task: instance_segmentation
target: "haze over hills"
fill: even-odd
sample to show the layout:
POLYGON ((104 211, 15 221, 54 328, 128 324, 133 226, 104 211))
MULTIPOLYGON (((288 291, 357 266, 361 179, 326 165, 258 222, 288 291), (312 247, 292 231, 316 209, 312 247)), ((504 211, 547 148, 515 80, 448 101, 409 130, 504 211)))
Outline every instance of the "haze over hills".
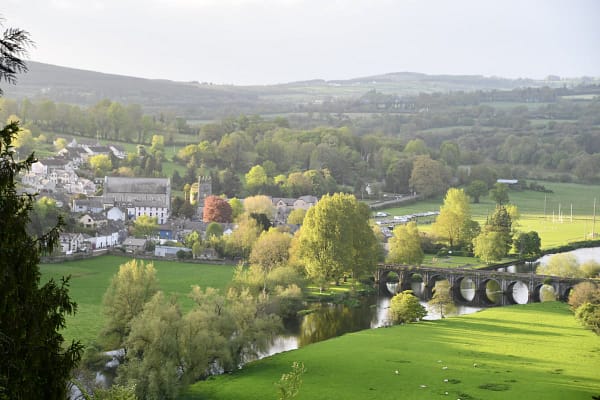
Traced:
POLYGON ((149 79, 96 72, 41 63, 30 61, 29 72, 19 76, 17 85, 5 87, 6 97, 20 99, 27 97, 33 99, 46 98, 53 101, 88 106, 106 98, 126 104, 136 103, 142 105, 147 111, 160 110, 170 110, 190 118, 217 118, 229 114, 252 113, 272 113, 295 112, 303 105, 334 99, 357 98, 372 90, 387 94, 402 96, 438 92, 486 90, 509 90, 522 87, 556 87, 569 86, 583 82, 594 82, 598 79, 586 78, 565 80, 555 77, 544 80, 522 79, 509 79, 476 75, 432 75, 410 72, 401 72, 344 80, 314 80, 262 86, 239 86, 192 82, 180 82, 163 79, 149 79))

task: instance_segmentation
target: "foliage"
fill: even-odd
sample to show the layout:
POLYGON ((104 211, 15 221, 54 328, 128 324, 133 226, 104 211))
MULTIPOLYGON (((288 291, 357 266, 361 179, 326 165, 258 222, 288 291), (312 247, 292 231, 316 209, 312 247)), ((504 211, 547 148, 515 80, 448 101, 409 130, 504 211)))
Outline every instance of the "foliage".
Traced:
POLYGON ((484 181, 476 179, 469 184, 465 190, 465 193, 472 198, 474 203, 480 203, 480 197, 487 193, 488 193, 488 186, 484 181))
POLYGON ((228 223, 232 221, 232 208, 230 204, 226 200, 222 198, 217 196, 211 195, 206 198, 204 202, 203 215, 203 221, 206 223, 213 222, 228 223))
POLYGON ((249 257, 250 262, 261 265, 267 272, 278 266, 285 265, 289 258, 289 249, 291 241, 291 236, 287 233, 282 232, 275 228, 272 228, 267 231, 263 231, 253 246, 249 257))
POLYGON ((299 232, 298 258, 305 266, 308 276, 313 279, 322 287, 329 281, 339 281, 346 272, 351 272, 355 278, 373 268, 378 253, 377 242, 372 230, 368 223, 370 211, 366 205, 357 201, 355 197, 351 195, 337 193, 331 196, 326 195, 313 207, 309 209, 299 232))
POLYGON ((261 165, 254 165, 248 172, 245 176, 245 186, 248 191, 252 194, 263 193, 269 182, 269 179, 265 170, 261 165))
POLYGON ((580 269, 585 276, 589 278, 596 278, 600 277, 600 263, 594 260, 588 260, 580 265, 580 269))
POLYGON ((419 266, 423 261, 424 257, 424 253, 421 247, 421 242, 419 233, 416 222, 412 221, 406 225, 399 225, 394 228, 393 235, 389 242, 390 247, 390 251, 387 258, 387 262, 392 263, 399 263, 419 266))
POLYGON ((496 183, 493 188, 489 191, 489 195, 491 199, 495 201, 499 205, 504 205, 509 202, 508 187, 505 183, 496 183))
POLYGON ((132 260, 121 265, 117 274, 112 277, 110 284, 105 293, 103 300, 106 323, 102 335, 109 343, 110 348, 117 348, 123 345, 131 329, 131 322, 142 310, 145 304, 158 290, 158 282, 156 276, 156 271, 152 263, 146 264, 142 261, 132 260))
POLYGON ((569 296, 568 302, 572 310, 575 310, 585 303, 600 303, 600 289, 596 283, 588 281, 576 284, 569 296))
POLYGON ((413 168, 409 182, 412 189, 418 194, 426 198, 443 192, 448 186, 447 175, 443 165, 439 161, 431 159, 429 156, 417 156, 413 162, 413 168))
POLYGON ((592 303, 586 302, 577 308, 575 314, 576 318, 580 320, 582 324, 593 331, 600 336, 600 302, 592 303))
POLYGON ((541 264, 536 268, 536 273, 542 275, 548 275, 573 278, 581 278, 585 276, 584 272, 579 267, 578 261, 573 254, 566 253, 564 254, 556 254, 551 256, 545 264, 541 264))
POLYGON ((139 215, 135 220, 133 226, 133 232, 135 237, 140 238, 148 238, 153 236, 156 234, 158 227, 158 221, 157 217, 151 217, 147 215, 139 215))
POLYGON ((406 323, 419 321, 427 315, 427 311, 420 303, 418 298, 413 294, 412 290, 407 290, 395 295, 390 301, 389 316, 390 320, 394 323, 406 323))
POLYGON ((447 240, 451 248, 460 241, 464 234, 463 230, 467 223, 471 217, 469 202, 468 197, 462 189, 450 188, 447 192, 444 199, 444 203, 440 208, 440 213, 437 217, 432 229, 438 236, 447 240))
POLYGON ((226 254, 233 258, 238 257, 245 260, 249 257, 253 246, 262 231, 261 227, 257 224, 256 220, 248 216, 240 217, 236 228, 226 239, 226 254))
POLYGON ((303 223, 307 210, 300 208, 291 211, 288 216, 287 221, 288 224, 301 225, 303 223))
MULTIPOLYGON (((40 286, 40 254, 51 252, 58 241, 60 223, 38 238, 30 237, 26 230, 34 199, 31 195, 18 195, 15 180, 19 173, 29 170, 35 159, 32 153, 22 162, 14 161, 13 140, 19 130, 19 124, 13 121, 0 130, 0 312, 0 390, 0 398, 13 399, 64 399, 67 395, 67 384, 72 370, 81 359, 82 347, 79 342, 65 343, 60 331, 66 327, 65 316, 75 313, 77 306, 69 296, 69 278, 61 278, 60 284, 52 280, 40 286)), ((16 73, 27 69, 20 58, 29 42, 29 34, 21 29, 8 28, 0 37, 0 80, 14 81, 16 73)))
POLYGON ((213 236, 219 238, 223 235, 223 227, 220 223, 214 222, 210 222, 207 226, 205 234, 206 240, 208 240, 213 236))
POLYGON ((526 233, 524 232, 519 233, 515 240, 514 238, 513 244, 515 251, 519 254, 519 258, 533 257, 541 255, 541 240, 537 232, 531 231, 526 233))
POLYGON ((442 280, 440 281, 436 281, 435 286, 433 290, 433 294, 432 298, 428 303, 433 309, 437 310, 441 318, 445 318, 448 313, 455 309, 455 307, 450 291, 450 283, 446 280, 442 280))
POLYGON ((278 390, 278 400, 287 400, 295 398, 298 394, 300 390, 302 383, 302 377, 306 371, 304 364, 295 361, 291 367, 291 371, 282 375, 279 381, 276 385, 278 390))
POLYGON ((244 206, 243 202, 239 199, 234 197, 229 200, 229 203, 231 207, 232 211, 232 219, 235 220, 244 212, 244 206))
POLYGON ((245 198, 243 202, 245 211, 248 214, 263 214, 267 216, 269 220, 273 220, 276 210, 271 199, 267 196, 263 195, 258 195, 245 198))
POLYGON ((474 255, 487 263, 499 260, 506 255, 505 244, 505 237, 501 232, 485 231, 479 234, 473 241, 473 247, 474 255))
POLYGON ((111 159, 108 155, 104 154, 97 155, 91 156, 88 160, 91 169, 96 177, 100 177, 106 175, 113 167, 111 159))

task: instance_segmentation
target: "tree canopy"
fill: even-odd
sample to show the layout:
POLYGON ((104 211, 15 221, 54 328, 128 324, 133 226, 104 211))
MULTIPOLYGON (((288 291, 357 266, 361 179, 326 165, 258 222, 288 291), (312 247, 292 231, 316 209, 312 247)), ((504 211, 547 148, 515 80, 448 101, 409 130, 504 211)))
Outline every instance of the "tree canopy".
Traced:
POLYGON ((308 210, 299 233, 298 257, 304 265, 308 276, 318 282, 322 287, 331 281, 339 281, 345 273, 350 272, 357 278, 363 273, 371 270, 374 266, 378 252, 377 242, 373 232, 368 222, 370 211, 366 205, 357 201, 353 195, 337 193, 331 196, 326 195, 313 207, 308 210))
POLYGON ((411 265, 420 265, 423 261, 424 257, 424 253, 421 246, 421 241, 416 222, 412 221, 406 225, 399 225, 394 228, 393 235, 389 242, 390 246, 390 251, 387 258, 387 262, 394 263, 401 263, 411 265))

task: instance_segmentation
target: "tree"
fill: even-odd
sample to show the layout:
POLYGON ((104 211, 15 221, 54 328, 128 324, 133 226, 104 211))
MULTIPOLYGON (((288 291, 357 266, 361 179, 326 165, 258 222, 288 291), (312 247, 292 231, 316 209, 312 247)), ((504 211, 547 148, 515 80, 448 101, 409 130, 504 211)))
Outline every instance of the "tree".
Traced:
POLYGON ((179 371, 180 363, 179 357, 180 349, 178 341, 181 330, 182 314, 175 300, 165 301, 163 292, 157 292, 144 304, 139 314, 135 316, 131 322, 131 330, 126 340, 127 353, 125 361, 118 369, 118 375, 117 382, 122 383, 134 383, 136 394, 139 399, 176 399, 179 392, 182 375, 179 371))
POLYGON ((253 194, 260 193, 264 191, 269 182, 267 174, 264 168, 260 165, 254 165, 245 176, 245 186, 248 191, 253 194))
POLYGON ((206 198, 204 202, 203 215, 203 221, 206 223, 213 222, 228 223, 232 221, 232 208, 228 202, 224 199, 217 196, 211 195, 206 198))
POLYGON ((227 253, 232 257, 239 257, 245 260, 249 257, 251 251, 254 244, 258 238, 262 230, 259 226, 255 219, 248 216, 242 216, 238 221, 237 228, 227 237, 226 248, 227 253))
POLYGON ((205 239, 209 241, 212 236, 219 238, 223 235, 223 228, 221 224, 216 222, 212 222, 207 225, 207 226, 205 234, 205 239))
POLYGON ((108 171, 112 170, 112 163, 111 159, 108 155, 104 154, 99 154, 97 155, 91 156, 88 160, 90 167, 94 173, 96 177, 104 176, 108 171))
POLYGON ((271 228, 267 231, 263 231, 253 247, 250 256, 250 262, 261 265, 267 272, 278 266, 286 264, 289 258, 289 249, 291 241, 291 236, 287 233, 281 232, 275 228, 271 228))
POLYGON ((120 266, 118 273, 113 276, 109 286, 103 297, 104 313, 106 321, 102 334, 110 343, 112 349, 123 345, 131 329, 131 322, 135 316, 142 312, 145 303, 150 300, 158 290, 158 281, 156 277, 156 271, 152 263, 146 264, 142 261, 132 260, 120 266))
POLYGON ((390 319, 394 324, 399 324, 419 321, 427 315, 427 311, 420 303, 418 298, 414 295, 412 290, 407 290, 395 295, 390 301, 389 314, 390 319))
POLYGON ((451 248, 460 241, 467 221, 470 220, 470 207, 468 197, 462 189, 450 188, 445 196, 443 205, 440 208, 440 213, 437 217, 432 229, 438 236, 447 240, 451 248))
POLYGON ((251 196, 244 199, 244 208, 246 213, 249 214, 255 213, 256 214, 265 214, 269 220, 273 220, 275 215, 276 209, 272 201, 268 196, 262 195, 255 196, 251 196))
POLYGON ((504 235, 501 232, 485 231, 479 234, 473 241, 473 247, 474 255, 487 263, 499 260, 506 255, 506 244, 504 235))
POLYGON ((302 225, 304 219, 306 214, 307 210, 300 208, 291 211, 287 219, 287 223, 290 224, 298 225, 302 225))
POLYGON ((541 255, 541 240, 537 232, 531 231, 526 233, 522 232, 518 234, 517 238, 513 242, 514 250, 519 254, 519 258, 533 257, 541 255))
POLYGON ((428 156, 417 156, 413 163, 413 168, 409 183, 412 189, 418 194, 426 198, 442 192, 447 188, 447 179, 445 170, 443 166, 439 161, 433 160, 428 156))
POLYGON ((229 203, 231 207, 232 211, 232 220, 236 220, 238 216, 240 216, 244 211, 244 206, 243 202, 239 199, 234 197, 229 200, 229 203))
POLYGON ((581 278, 585 277, 585 273, 580 268, 577 259, 573 254, 566 253, 564 254, 556 254, 551 256, 545 264, 541 264, 536 268, 536 273, 542 275, 548 275, 572 278, 581 278))
POLYGON ((423 261, 424 257, 424 253, 421 246, 419 231, 415 222, 411 221, 409 224, 396 226, 393 231, 394 235, 390 240, 390 251, 388 255, 387 262, 392 263, 399 263, 411 265, 420 265, 423 261))
POLYGON ((432 299, 428 303, 432 308, 436 309, 439 313, 441 318, 445 318, 445 314, 451 311, 455 308, 450 292, 450 288, 449 284, 447 280, 442 280, 435 283, 434 293, 432 299))
POLYGON ((489 197, 497 203, 495 204, 502 205, 509 203, 508 187, 506 184, 500 183, 496 183, 493 188, 489 192, 489 197))
MULTIPOLYGON (((69 278, 62 278, 59 284, 53 279, 40 286, 40 254, 51 252, 58 241, 60 224, 50 229, 43 236, 35 238, 28 235, 26 229, 34 199, 31 195, 18 195, 15 180, 17 175, 30 169, 35 160, 33 153, 20 162, 14 160, 13 141, 20 129, 18 122, 12 122, 0 129, 0 352, 0 399, 65 399, 67 395, 67 384, 72 370, 81 359, 82 347, 78 341, 66 345, 60 331, 66 327, 65 316, 76 312, 76 304, 70 299, 68 290, 69 278)), ((28 32, 9 27, 0 37, 0 81, 14 82, 16 73, 27 70, 21 58, 30 42, 28 32)))
POLYGON ((576 309, 575 317, 580 320, 582 324, 593 331, 600 336, 600 303, 594 303, 586 302, 576 309))
POLYGON ((378 244, 369 223, 370 211, 366 205, 357 201, 353 195, 337 193, 331 196, 326 195, 313 207, 308 210, 302 226, 299 232, 298 259, 304 264, 308 276, 317 282, 321 289, 330 281, 339 282, 345 272, 351 272, 356 279, 361 273, 370 271, 374 266, 378 252, 378 244))
POLYGON ((591 303, 600 303, 600 289, 595 283, 588 281, 576 284, 568 298, 568 302, 572 310, 574 311, 586 302, 591 303))
POLYGON ((480 203, 480 197, 488 193, 488 186, 484 181, 476 179, 469 184, 465 190, 465 193, 472 198, 474 203, 480 203))
POLYGON ((287 400, 292 399, 298 395, 300 388, 302 384, 302 377, 306 370, 303 363, 299 363, 295 361, 292 365, 292 369, 291 372, 282 375, 277 385, 278 391, 278 400, 287 400))
POLYGON ((588 260, 581 264, 580 267, 581 270, 584 275, 589 278, 598 278, 600 274, 600 263, 594 260, 588 260))
POLYGON ((158 228, 158 221, 157 217, 152 217, 145 215, 140 215, 135 219, 134 224, 134 236, 140 238, 148 238, 154 236, 158 228))

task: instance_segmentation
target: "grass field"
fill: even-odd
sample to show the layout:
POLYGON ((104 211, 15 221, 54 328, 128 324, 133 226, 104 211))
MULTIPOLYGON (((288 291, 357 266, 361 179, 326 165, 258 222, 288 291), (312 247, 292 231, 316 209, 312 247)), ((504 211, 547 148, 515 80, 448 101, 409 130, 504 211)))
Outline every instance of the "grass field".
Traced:
POLYGON ((308 346, 251 363, 238 372, 194 384, 182 398, 212 400, 276 399, 276 383, 283 373, 289 372, 293 361, 303 362, 307 370, 298 399, 324 400, 335 399, 355 400, 374 399, 493 399, 564 400, 591 399, 592 395, 600 395, 600 339, 595 334, 580 327, 565 304, 552 302, 490 309, 474 314, 441 320, 358 332, 308 346))
MULTIPOLYGON (((70 290, 71 299, 78 303, 78 311, 76 315, 67 319, 67 328, 63 331, 63 335, 67 341, 75 338, 85 344, 95 339, 98 333, 102 329, 104 322, 102 311, 102 299, 113 275, 117 273, 120 265, 130 260, 130 258, 114 256, 103 256, 85 260, 67 262, 59 264, 42 264, 40 268, 43 282, 54 277, 57 281, 62 276, 71 275, 70 290)), ((224 289, 231 280, 234 266, 222 265, 183 263, 168 261, 154 261, 160 288, 167 294, 177 296, 184 311, 192 307, 192 301, 186 297, 190 291, 192 285, 224 289)))
MULTIPOLYGON (((553 193, 546 193, 530 191, 509 191, 510 202, 518 207, 522 217, 518 222, 518 229, 522 231, 537 231, 542 240, 542 248, 550 248, 570 242, 583 240, 591 234, 593 222, 593 211, 594 199, 597 199, 597 213, 600 214, 600 185, 586 185, 566 183, 553 183, 541 182, 547 188, 553 190, 553 193), (571 206, 573 218, 571 221, 571 206)), ((393 215, 402 215, 427 211, 438 211, 440 206, 443 202, 443 197, 412 204, 406 206, 384 210, 393 215)), ((479 204, 471 204, 472 213, 475 220, 481 223, 485 222, 486 218, 493 210, 495 206, 494 202, 484 196, 479 204)), ((597 217, 597 222, 595 229, 596 235, 600 230, 600 217, 597 217)), ((418 228, 426 232, 430 229, 430 225, 423 225, 418 228)))

